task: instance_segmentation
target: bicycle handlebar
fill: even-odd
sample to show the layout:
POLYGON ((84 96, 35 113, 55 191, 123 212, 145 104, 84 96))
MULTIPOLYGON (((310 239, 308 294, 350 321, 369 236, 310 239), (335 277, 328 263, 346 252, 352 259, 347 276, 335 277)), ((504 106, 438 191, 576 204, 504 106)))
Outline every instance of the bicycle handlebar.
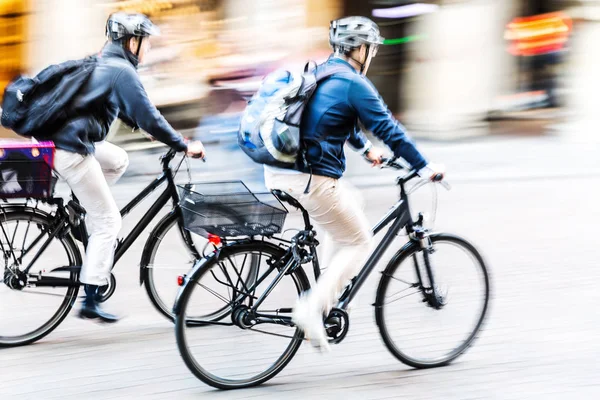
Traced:
MULTIPOLYGON (((174 158, 177 153, 177 151, 172 148, 170 148, 162 157, 162 159, 168 162, 169 162, 174 158)), ((204 162, 206 162, 206 158, 205 156, 200 159, 204 162)))
MULTIPOLYGON (((413 179, 419 176, 417 170, 413 169, 409 170, 401 164, 397 162, 397 158, 382 158, 382 168, 390 168, 398 170, 408 171, 408 173, 402 177, 398 178, 400 184, 404 184, 413 179)), ((444 180, 444 175, 440 173, 434 176, 431 180, 432 182, 439 183, 443 186, 449 191, 451 187, 448 182, 444 180)))

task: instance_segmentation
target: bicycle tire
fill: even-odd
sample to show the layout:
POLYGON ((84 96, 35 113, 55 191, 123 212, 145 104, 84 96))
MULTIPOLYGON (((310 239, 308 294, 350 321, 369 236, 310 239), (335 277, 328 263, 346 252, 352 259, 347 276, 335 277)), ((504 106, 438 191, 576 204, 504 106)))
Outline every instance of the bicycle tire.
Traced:
MULTIPOLYGON (((297 328, 290 344, 279 359, 268 369, 250 379, 236 381, 229 379, 219 378, 207 371, 197 363, 188 346, 185 332, 186 326, 185 312, 191 294, 201 278, 212 270, 212 268, 219 265, 220 260, 235 254, 243 254, 253 251, 269 255, 277 259, 283 258, 285 250, 273 244, 260 241, 251 241, 225 247, 221 250, 219 256, 208 260, 194 270, 180 293, 176 307, 177 313, 175 326, 177 343, 181 355, 186 365, 195 376, 205 383, 213 387, 224 390, 245 388, 259 385, 271 379, 279 373, 292 359, 301 345, 304 336, 302 332, 297 328)), ((302 268, 297 268, 288 275, 294 279, 299 294, 309 289, 311 284, 302 268)))
MULTIPOLYGON (((174 299, 165 299, 160 294, 155 283, 156 279, 153 266, 164 239, 173 228, 178 231, 177 235, 181 237, 185 243, 193 243, 190 232, 182 228, 178 223, 179 217, 174 211, 164 217, 155 227, 149 237, 144 248, 141 261, 140 277, 141 283, 143 283, 147 294, 152 304, 164 317, 173 322, 175 318, 173 311, 173 307, 174 299)), ((210 315, 203 316, 203 318, 212 321, 217 321, 228 315, 229 311, 225 306, 210 315)), ((190 269, 181 273, 188 273, 192 268, 194 263, 190 263, 190 269)), ((186 250, 190 252, 190 257, 194 257, 190 250, 186 244, 186 250)), ((195 250, 199 255, 202 249, 196 248, 195 250)), ((251 269, 248 273, 250 277, 254 276, 251 269)))
POLYGON ((411 256, 422 250, 417 242, 410 242, 393 257, 385 269, 379 282, 376 294, 375 311, 376 322, 383 341, 389 351, 398 359, 405 364, 418 369, 433 368, 448 365, 470 348, 476 339, 486 318, 489 306, 490 292, 490 279, 488 270, 483 259, 475 247, 463 238, 449 234, 435 234, 430 236, 433 246, 441 242, 447 242, 462 248, 467 253, 472 255, 483 275, 485 288, 485 295, 482 309, 474 329, 463 343, 443 358, 433 361, 427 361, 419 360, 409 356, 400 350, 390 335, 385 319, 384 311, 386 290, 393 278, 393 274, 400 265, 411 256))
MULTIPOLYGON (((40 327, 28 333, 13 337, 5 336, 0 336, 0 347, 13 347, 25 345, 38 341, 46 336, 59 326, 69 313, 75 303, 79 289, 79 285, 75 285, 68 288, 63 301, 53 316, 40 327)), ((50 215, 28 207, 24 207, 20 210, 12 209, 7 212, 3 212, 0 218, 0 224, 12 221, 19 221, 23 220, 46 226, 51 226, 54 218, 50 215)), ((69 266, 82 266, 82 260, 81 253, 70 234, 61 238, 55 237, 61 243, 67 254, 69 262, 69 266)), ((79 273, 78 269, 70 272, 70 279, 76 282, 78 281, 79 273)), ((3 286, 5 282, 0 282, 3 286)))

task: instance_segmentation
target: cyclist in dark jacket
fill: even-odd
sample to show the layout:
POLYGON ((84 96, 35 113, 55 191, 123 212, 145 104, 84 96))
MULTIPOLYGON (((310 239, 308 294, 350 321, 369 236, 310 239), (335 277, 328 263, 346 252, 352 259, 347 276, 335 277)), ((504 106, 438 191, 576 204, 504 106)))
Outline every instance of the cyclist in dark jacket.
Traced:
POLYGON ((85 284, 86 297, 79 315, 83 318, 92 318, 107 322, 116 322, 119 318, 102 310, 96 300, 97 287, 108 284, 117 236, 121 226, 121 218, 119 210, 109 188, 109 184, 116 182, 124 172, 128 164, 128 158, 125 151, 105 141, 109 128, 118 116, 129 124, 139 127, 176 150, 186 152, 189 156, 204 157, 204 149, 200 141, 186 143, 180 134, 174 130, 150 101, 141 83, 136 70, 138 63, 142 62, 150 47, 150 36, 158 34, 158 30, 145 15, 117 13, 110 16, 105 30, 109 40, 101 52, 97 66, 72 103, 69 112, 73 117, 63 126, 53 131, 52 138, 56 147, 54 170, 66 181, 86 211, 90 236, 79 280, 85 284))

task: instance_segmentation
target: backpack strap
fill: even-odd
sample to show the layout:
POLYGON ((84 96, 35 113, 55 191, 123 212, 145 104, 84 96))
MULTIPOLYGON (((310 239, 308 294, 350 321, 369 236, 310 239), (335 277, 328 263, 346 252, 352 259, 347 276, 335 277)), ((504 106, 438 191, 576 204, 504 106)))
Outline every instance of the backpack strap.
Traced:
POLYGON ((327 68, 326 70, 320 69, 322 70, 315 72, 316 82, 318 83, 323 80, 337 73, 341 73, 342 72, 347 71, 347 68, 343 66, 334 66, 336 67, 327 68))
POLYGON ((304 73, 308 73, 310 71, 314 71, 317 67, 317 63, 313 60, 309 60, 305 65, 304 69, 304 73), (315 66, 311 68, 311 65, 313 65, 315 66))
MULTIPOLYGON (((341 65, 329 68, 325 70, 316 71, 317 67, 317 63, 311 60, 306 63, 304 70, 305 74, 311 71, 315 71, 315 79, 317 84, 333 75, 347 70, 347 68, 341 65), (312 63, 315 66, 311 69, 310 67, 312 63)), ((304 158, 303 161, 309 168, 310 174, 309 179, 305 188, 304 195, 309 193, 313 175, 312 166, 308 163, 304 157, 304 153, 302 156, 304 158)))
POLYGON ((305 65, 304 69, 304 73, 314 72, 317 83, 337 73, 342 72, 347 70, 347 68, 343 66, 339 65, 329 68, 325 70, 321 69, 320 71, 316 71, 318 66, 316 62, 310 59, 305 65))

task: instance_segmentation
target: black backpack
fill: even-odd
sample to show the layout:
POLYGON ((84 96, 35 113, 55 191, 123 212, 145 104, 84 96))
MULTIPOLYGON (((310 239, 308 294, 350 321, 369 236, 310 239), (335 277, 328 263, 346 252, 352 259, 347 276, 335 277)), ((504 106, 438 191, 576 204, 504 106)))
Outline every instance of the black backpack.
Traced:
POLYGON ((21 136, 32 137, 50 137, 52 133, 48 131, 49 127, 67 121, 69 117, 69 105, 80 89, 89 78, 97 63, 98 56, 92 56, 79 60, 73 60, 50 66, 46 68, 33 78, 20 76, 14 80, 5 88, 2 106, 1 125, 12 130, 21 136))

